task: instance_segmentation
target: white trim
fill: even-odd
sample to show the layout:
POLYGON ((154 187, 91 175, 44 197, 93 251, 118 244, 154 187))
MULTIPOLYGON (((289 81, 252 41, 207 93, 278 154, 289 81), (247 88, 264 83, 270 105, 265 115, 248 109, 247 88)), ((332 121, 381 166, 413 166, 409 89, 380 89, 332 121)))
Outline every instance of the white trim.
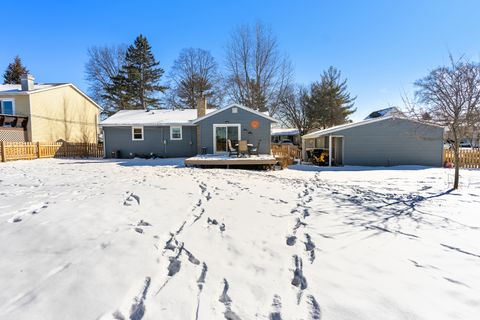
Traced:
POLYGON ((183 130, 182 126, 171 126, 169 127, 170 129, 170 140, 182 140, 183 138, 183 130), (172 134, 172 132, 173 134, 172 129, 180 129, 180 138, 173 138, 172 134))
POLYGON ((145 126, 154 127, 159 127, 180 126, 196 126, 195 124, 189 123, 177 123, 179 122, 171 123, 161 123, 155 122, 157 123, 125 123, 111 124, 113 123, 108 124, 104 124, 100 123, 99 126, 102 127, 123 127, 138 126, 142 126, 147 127, 145 126))
POLYGON ((428 123, 417 120, 399 116, 397 115, 386 116, 377 118, 369 119, 357 122, 340 125, 325 129, 315 131, 302 136, 302 139, 308 139, 315 138, 339 131, 356 127, 373 123, 390 119, 400 119, 418 123, 425 125, 443 128, 443 126, 431 123, 428 123))
MULTIPOLYGON (((212 132, 213 140, 213 153, 216 154, 226 153, 229 151, 221 152, 217 152, 216 147, 216 128, 219 127, 238 127, 238 140, 241 140, 241 124, 233 124, 227 123, 229 124, 224 123, 222 124, 213 124, 213 134, 212 132)), ((227 134, 226 139, 228 139, 228 131, 227 129, 227 134)))
POLYGON ((14 115, 16 114, 15 99, 11 98, 1 98, 0 96, 0 113, 4 114, 3 113, 3 103, 4 101, 8 101, 12 102, 12 115, 14 115))
POLYGON ((143 141, 144 139, 144 127, 142 126, 132 126, 131 129, 131 135, 132 141, 143 141), (134 138, 134 129, 141 129, 142 134, 142 138, 140 139, 138 139, 134 138))
POLYGON ((255 114, 259 116, 263 117, 273 122, 278 123, 279 121, 269 116, 257 111, 242 105, 236 104, 232 104, 222 108, 218 109, 207 114, 206 115, 196 119, 191 122, 194 124, 207 118, 224 111, 234 107, 236 107, 255 114))

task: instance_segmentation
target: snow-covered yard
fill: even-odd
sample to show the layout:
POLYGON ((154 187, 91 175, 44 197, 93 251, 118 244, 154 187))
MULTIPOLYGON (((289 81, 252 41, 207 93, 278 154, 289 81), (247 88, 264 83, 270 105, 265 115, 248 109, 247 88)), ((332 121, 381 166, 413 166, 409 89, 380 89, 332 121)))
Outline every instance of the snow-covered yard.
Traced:
POLYGON ((453 173, 448 169, 402 168, 347 168, 319 171, 315 167, 298 166, 282 171, 255 171, 183 168, 181 159, 108 161, 50 159, 0 163, 0 319, 373 319, 478 319, 480 312, 480 171, 462 170, 461 190, 448 193, 453 173))

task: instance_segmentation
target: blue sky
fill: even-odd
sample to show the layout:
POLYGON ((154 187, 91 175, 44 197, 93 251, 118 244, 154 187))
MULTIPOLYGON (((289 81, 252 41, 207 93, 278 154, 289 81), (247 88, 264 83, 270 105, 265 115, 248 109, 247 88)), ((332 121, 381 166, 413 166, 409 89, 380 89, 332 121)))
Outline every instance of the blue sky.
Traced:
POLYGON ((351 93, 357 96, 356 105, 358 111, 351 117, 355 120, 361 119, 373 110, 394 105, 402 106, 401 94, 405 91, 412 92, 412 83, 433 68, 448 62, 449 52, 456 56, 463 55, 478 62, 480 54, 480 1, 454 0, 402 1, 193 1, 24 1, 6 1, 2 5, 2 13, 17 12, 2 15, 2 45, 0 51, 0 67, 1 71, 18 53, 39 82, 72 82, 84 90, 88 88, 83 76, 87 47, 95 45, 130 44, 140 32, 147 36, 161 65, 167 72, 181 49, 187 47, 197 47, 210 50, 221 65, 224 58, 224 48, 233 27, 245 23, 252 24, 259 20, 272 27, 278 39, 281 50, 289 56, 294 65, 296 82, 307 84, 318 79, 322 71, 332 65, 340 69, 347 79, 351 93))

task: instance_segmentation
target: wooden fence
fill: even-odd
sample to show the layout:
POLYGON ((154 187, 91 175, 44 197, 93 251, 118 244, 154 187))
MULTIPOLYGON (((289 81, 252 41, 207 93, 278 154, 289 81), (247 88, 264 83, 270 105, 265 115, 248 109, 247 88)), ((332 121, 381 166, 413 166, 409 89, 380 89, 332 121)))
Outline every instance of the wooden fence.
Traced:
MULTIPOLYGON (((461 149, 460 152, 460 163, 459 167, 464 168, 480 168, 480 150, 478 149, 461 149)), ((452 164, 454 161, 454 154, 453 150, 448 149, 444 149, 444 161, 447 163, 451 162, 452 164)))
POLYGON ((101 158, 104 156, 103 147, 101 144, 87 143, 72 143, 68 142, 52 143, 30 142, 10 142, 0 141, 0 158, 2 162, 16 160, 28 160, 42 158, 65 158, 84 157, 101 158))
POLYGON ((294 160, 296 159, 300 159, 301 157, 301 151, 297 146, 293 145, 272 144, 271 147, 272 154, 279 162, 282 167, 286 167, 289 165, 293 164, 294 160))

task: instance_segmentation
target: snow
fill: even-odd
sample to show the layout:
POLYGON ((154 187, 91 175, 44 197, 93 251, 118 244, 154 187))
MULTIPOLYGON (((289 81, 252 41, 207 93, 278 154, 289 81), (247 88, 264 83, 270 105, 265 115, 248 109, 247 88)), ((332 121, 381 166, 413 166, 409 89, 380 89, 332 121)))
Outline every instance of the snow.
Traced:
MULTIPOLYGON (((101 126, 142 125, 149 125, 151 126, 173 124, 191 124, 191 121, 197 118, 197 109, 191 109, 177 110, 169 109, 160 109, 156 110, 151 110, 147 111, 143 110, 123 110, 118 112, 107 119, 101 122, 101 126)), ((216 109, 207 109, 206 112, 208 114, 216 109)))
MULTIPOLYGON (((14 93, 23 92, 21 89, 21 85, 19 84, 0 84, 0 94, 3 93, 14 93)), ((34 89, 32 90, 37 90, 49 88, 60 84, 34 84, 34 89)))
POLYGON ((207 154, 205 155, 197 155, 193 157, 188 158, 188 160, 227 160, 238 161, 245 160, 246 163, 250 160, 275 160, 275 157, 271 155, 267 154, 251 155, 247 157, 228 156, 228 154, 207 154))
POLYGON ((394 107, 390 107, 388 108, 377 110, 369 114, 364 120, 372 119, 380 117, 395 115, 400 116, 405 116, 403 112, 401 112, 398 108, 394 107))
POLYGON ((299 130, 294 128, 272 128, 271 131, 271 135, 274 136, 284 136, 297 135, 299 134, 299 130))
POLYGON ((461 189, 449 192, 453 178, 453 170, 412 166, 385 168, 351 167, 331 168, 297 165, 281 171, 266 171, 184 168, 183 159, 121 160, 44 159, 0 163, 0 319, 404 319, 478 319, 480 309, 480 170, 461 170, 461 189))

